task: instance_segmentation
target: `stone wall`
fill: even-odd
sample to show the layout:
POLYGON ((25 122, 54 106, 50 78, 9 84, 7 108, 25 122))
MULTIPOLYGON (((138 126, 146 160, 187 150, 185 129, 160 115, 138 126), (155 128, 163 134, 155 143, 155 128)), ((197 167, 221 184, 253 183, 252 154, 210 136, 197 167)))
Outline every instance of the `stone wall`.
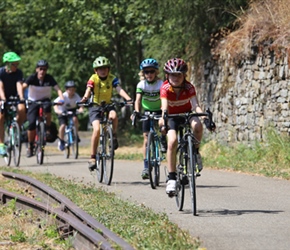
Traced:
POLYGON ((290 74, 287 50, 277 53, 269 50, 265 50, 261 52, 253 51, 252 55, 249 59, 240 61, 238 64, 233 62, 230 57, 224 57, 216 61, 206 63, 203 70, 204 80, 196 84, 199 99, 204 108, 209 107, 213 111, 214 117, 217 127, 217 133, 215 136, 219 141, 228 142, 243 141, 241 142, 261 141, 265 139, 267 126, 274 127, 277 131, 290 134, 290 74))

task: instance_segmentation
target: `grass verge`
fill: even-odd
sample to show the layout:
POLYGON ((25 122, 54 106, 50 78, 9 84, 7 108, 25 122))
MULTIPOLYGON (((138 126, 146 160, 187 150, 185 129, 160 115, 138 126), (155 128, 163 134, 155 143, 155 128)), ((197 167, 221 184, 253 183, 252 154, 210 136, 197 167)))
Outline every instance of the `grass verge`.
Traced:
MULTIPOLYGON (((136 249, 198 249, 199 243, 198 239, 192 238, 188 232, 182 230, 175 224, 169 221, 167 215, 163 213, 157 214, 141 204, 135 204, 122 200, 111 193, 107 193, 101 188, 96 188, 94 184, 80 184, 73 180, 68 180, 48 174, 40 174, 14 169, 13 172, 21 173, 36 179, 46 184, 66 196, 101 223, 124 239, 136 249)), ((72 249, 69 242, 61 241, 55 233, 56 229, 48 225, 40 229, 37 227, 30 230, 32 224, 31 215, 23 216, 26 213, 21 212, 21 216, 16 216, 18 213, 12 203, 2 208, 1 206, 0 219, 0 242, 5 242, 12 245, 14 249, 31 249, 36 246, 43 247, 40 249, 72 249), (20 218, 21 222, 15 221, 20 218), (48 237, 47 232, 51 232, 48 237)), ((14 181, 0 177, 0 187, 25 195, 26 193, 23 187, 17 186, 14 181)), ((7 168, 1 167, 0 171, 11 171, 11 168, 7 168)))

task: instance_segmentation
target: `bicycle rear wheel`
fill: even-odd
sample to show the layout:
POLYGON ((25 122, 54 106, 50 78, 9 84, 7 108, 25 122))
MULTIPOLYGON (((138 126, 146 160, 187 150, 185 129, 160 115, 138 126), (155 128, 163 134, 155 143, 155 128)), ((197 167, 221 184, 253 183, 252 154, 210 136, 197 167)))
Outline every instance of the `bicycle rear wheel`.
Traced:
POLYGON ((197 215, 196 195, 196 178, 195 174, 196 160, 196 155, 194 152, 192 140, 190 136, 188 136, 187 141, 188 139, 187 151, 188 155, 187 160, 187 169, 189 181, 190 192, 191 196, 192 210, 193 215, 197 215))
POLYGON ((147 151, 146 155, 148 160, 149 173, 149 177, 152 190, 157 188, 155 187, 159 185, 159 167, 156 156, 157 155, 156 148, 156 142, 154 139, 154 133, 150 132, 149 132, 148 136, 147 147, 147 151))
POLYGON ((44 164, 43 163, 44 156, 45 138, 45 126, 44 122, 40 122, 37 129, 37 136, 36 147, 35 151, 37 162, 40 165, 44 164))
POLYGON ((176 188, 177 191, 176 196, 176 204, 179 211, 182 211, 183 209, 185 193, 185 183, 186 177, 184 173, 184 153, 182 152, 182 148, 179 146, 178 146, 176 154, 177 167, 176 168, 177 173, 176 188))
POLYGON ((112 129, 110 125, 106 125, 104 128, 104 136, 103 140, 104 146, 104 151, 102 156, 104 157, 103 160, 104 176, 104 180, 107 185, 110 185, 112 180, 114 163, 114 151, 113 138, 113 134, 112 129))
POLYGON ((11 142, 10 137, 8 133, 9 130, 5 129, 5 133, 4 140, 6 148, 6 155, 4 156, 4 160, 7 166, 10 166, 11 160, 11 142))
POLYGON ((17 122, 13 122, 11 126, 12 126, 10 133, 11 149, 12 154, 13 152, 13 159, 15 166, 19 166, 21 153, 21 135, 19 126, 17 122))
POLYGON ((77 132, 75 126, 73 126, 71 130, 71 139, 70 144, 72 148, 72 153, 74 157, 74 159, 77 159, 78 158, 79 150, 78 145, 78 141, 77 132))

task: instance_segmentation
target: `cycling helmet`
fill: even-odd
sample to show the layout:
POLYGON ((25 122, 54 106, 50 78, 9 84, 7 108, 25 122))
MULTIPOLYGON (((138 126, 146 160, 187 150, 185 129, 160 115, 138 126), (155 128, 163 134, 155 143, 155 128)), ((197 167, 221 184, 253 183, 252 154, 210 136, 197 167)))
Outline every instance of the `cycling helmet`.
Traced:
POLYGON ((9 62, 13 62, 20 61, 21 59, 21 57, 14 52, 6 52, 3 56, 3 63, 9 62))
POLYGON ((110 63, 109 59, 105 58, 107 57, 100 56, 96 58, 93 63, 93 67, 94 69, 102 67, 110 67, 110 63))
POLYGON ((48 68, 49 65, 47 61, 46 60, 42 60, 42 59, 38 61, 36 65, 36 68, 40 67, 44 67, 48 68))
POLYGON ((172 73, 186 73, 188 71, 188 67, 184 60, 179 58, 172 58, 167 61, 164 66, 164 71, 169 74, 172 73))
POLYGON ((158 62, 154 59, 152 58, 148 58, 144 60, 143 60, 140 65, 140 69, 143 70, 145 68, 151 67, 157 69, 159 68, 158 62))
POLYGON ((74 81, 70 80, 71 81, 67 81, 65 84, 65 88, 77 87, 76 86, 76 85, 74 81))

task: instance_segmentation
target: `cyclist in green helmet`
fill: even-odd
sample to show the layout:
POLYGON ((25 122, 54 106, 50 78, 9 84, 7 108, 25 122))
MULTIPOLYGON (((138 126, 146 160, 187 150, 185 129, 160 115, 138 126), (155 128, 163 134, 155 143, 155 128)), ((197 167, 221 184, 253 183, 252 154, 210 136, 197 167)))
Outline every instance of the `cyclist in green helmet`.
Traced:
MULTIPOLYGON (((99 103, 103 102, 110 103, 112 98, 113 88, 115 88, 119 95, 125 99, 129 104, 132 100, 125 90, 121 88, 118 78, 110 72, 111 65, 109 59, 103 56, 99 56, 94 60, 93 64, 94 74, 90 78, 87 83, 87 88, 81 102, 86 102, 93 93, 93 102, 99 103)), ((93 133, 91 139, 91 158, 89 161, 89 170, 92 171, 96 168, 96 157, 95 153, 98 145, 97 144, 99 139, 100 133, 100 120, 101 116, 100 107, 91 107, 89 110, 89 117, 93 127, 93 133)), ((109 113, 109 119, 112 119, 113 127, 114 148, 115 150, 118 148, 117 133, 118 120, 116 110, 112 109, 109 113)))
MULTIPOLYGON (((24 99, 22 83, 23 83, 23 75, 22 71, 18 67, 19 63, 21 59, 19 55, 14 52, 6 52, 3 56, 3 60, 4 66, 0 68, 0 100, 5 101, 12 97, 16 97, 20 100, 24 99)), ((6 155, 6 149, 4 143, 4 130, 5 112, 2 114, 0 111, 0 155, 6 155)), ((20 127, 26 118, 25 105, 23 102, 22 104, 18 104, 17 109, 17 121, 20 127)))

